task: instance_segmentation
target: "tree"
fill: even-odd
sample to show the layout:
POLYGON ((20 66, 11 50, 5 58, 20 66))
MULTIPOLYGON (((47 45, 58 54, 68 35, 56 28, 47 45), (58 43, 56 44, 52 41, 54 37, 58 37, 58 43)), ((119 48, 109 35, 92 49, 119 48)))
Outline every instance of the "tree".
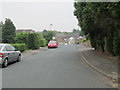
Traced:
POLYGON ((53 32, 55 31, 50 31, 44 30, 43 33, 43 37, 47 40, 47 44, 50 40, 52 40, 53 37, 55 33, 53 32))
POLYGON ((16 33, 16 36, 14 38, 15 43, 25 43, 26 45, 27 41, 27 37, 29 33, 23 32, 21 33, 16 33))
POLYGON ((73 33, 80 33, 80 30, 74 29, 73 28, 73 33))
POLYGON ((4 25, 3 23, 3 27, 2 30, 3 28, 2 33, 2 42, 5 43, 14 43, 15 32, 16 28, 13 23, 10 19, 6 18, 4 25))
POLYGON ((82 30, 81 29, 79 35, 82 36, 84 36, 84 34, 82 30))
POLYGON ((120 19, 120 2, 75 2, 74 5, 75 9, 74 14, 78 20, 80 26, 82 30, 85 35, 89 35, 92 47, 93 47, 98 50, 102 50, 103 52, 107 52, 112 54, 113 55, 120 55, 120 29, 119 31, 120 25, 119 23, 120 19))
POLYGON ((0 22, 0 44, 2 41, 2 32, 3 22, 0 22))

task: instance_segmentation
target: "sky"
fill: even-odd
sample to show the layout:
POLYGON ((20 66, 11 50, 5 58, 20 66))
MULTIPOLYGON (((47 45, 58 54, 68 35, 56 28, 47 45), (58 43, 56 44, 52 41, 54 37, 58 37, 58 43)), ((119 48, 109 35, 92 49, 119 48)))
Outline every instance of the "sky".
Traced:
POLYGON ((67 32, 71 31, 75 28, 76 29, 79 27, 77 26, 78 22, 76 18, 73 13, 74 12, 73 1, 75 0, 68 2, 54 2, 56 1, 48 2, 27 2, 29 1, 23 2, 2 2, 0 5, 0 12, 2 9, 2 17, 0 16, 1 21, 4 21, 6 17, 7 18, 10 18, 13 22, 17 29, 32 29, 36 31, 41 31, 45 29, 50 30, 50 24, 52 24, 51 26, 51 30, 63 31, 67 31, 67 32))

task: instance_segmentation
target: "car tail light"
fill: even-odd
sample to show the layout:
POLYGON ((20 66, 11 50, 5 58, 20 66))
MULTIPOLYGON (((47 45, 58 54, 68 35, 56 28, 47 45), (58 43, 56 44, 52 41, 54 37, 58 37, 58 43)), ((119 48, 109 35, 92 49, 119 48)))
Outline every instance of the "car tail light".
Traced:
POLYGON ((0 53, 0 58, 3 58, 3 53, 0 53))

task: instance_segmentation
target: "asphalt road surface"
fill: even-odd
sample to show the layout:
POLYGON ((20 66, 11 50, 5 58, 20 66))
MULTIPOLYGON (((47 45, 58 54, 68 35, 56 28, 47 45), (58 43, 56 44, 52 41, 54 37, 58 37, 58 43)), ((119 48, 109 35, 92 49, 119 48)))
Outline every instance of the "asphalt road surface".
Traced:
POLYGON ((38 53, 25 58, 20 62, 12 64, 2 70, 2 87, 5 88, 109 88, 109 87, 106 83, 106 81, 101 78, 104 78, 100 75, 86 64, 83 62, 83 58, 77 53, 79 53, 75 45, 60 45, 60 47, 59 48, 49 49, 49 50, 38 53))

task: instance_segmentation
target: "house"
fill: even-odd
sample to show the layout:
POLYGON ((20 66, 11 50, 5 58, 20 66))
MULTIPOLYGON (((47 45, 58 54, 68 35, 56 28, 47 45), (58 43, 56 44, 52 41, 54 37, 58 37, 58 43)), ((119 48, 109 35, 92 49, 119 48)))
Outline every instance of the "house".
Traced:
POLYGON ((75 38, 74 37, 70 37, 68 43, 71 44, 75 44, 75 38))
POLYGON ((68 41, 67 39, 69 38, 69 35, 67 35, 63 33, 58 33, 55 35, 55 39, 59 42, 60 42, 64 43, 68 41))
POLYGON ((25 32, 30 33, 34 33, 35 31, 31 29, 19 29, 15 31, 17 32, 15 33, 20 33, 25 32))
POLYGON ((76 39, 80 38, 79 37, 79 33, 72 33, 71 36, 72 37, 76 39))
POLYGON ((69 38, 69 43, 75 44, 79 43, 79 33, 72 33, 71 36, 71 38, 69 38))

